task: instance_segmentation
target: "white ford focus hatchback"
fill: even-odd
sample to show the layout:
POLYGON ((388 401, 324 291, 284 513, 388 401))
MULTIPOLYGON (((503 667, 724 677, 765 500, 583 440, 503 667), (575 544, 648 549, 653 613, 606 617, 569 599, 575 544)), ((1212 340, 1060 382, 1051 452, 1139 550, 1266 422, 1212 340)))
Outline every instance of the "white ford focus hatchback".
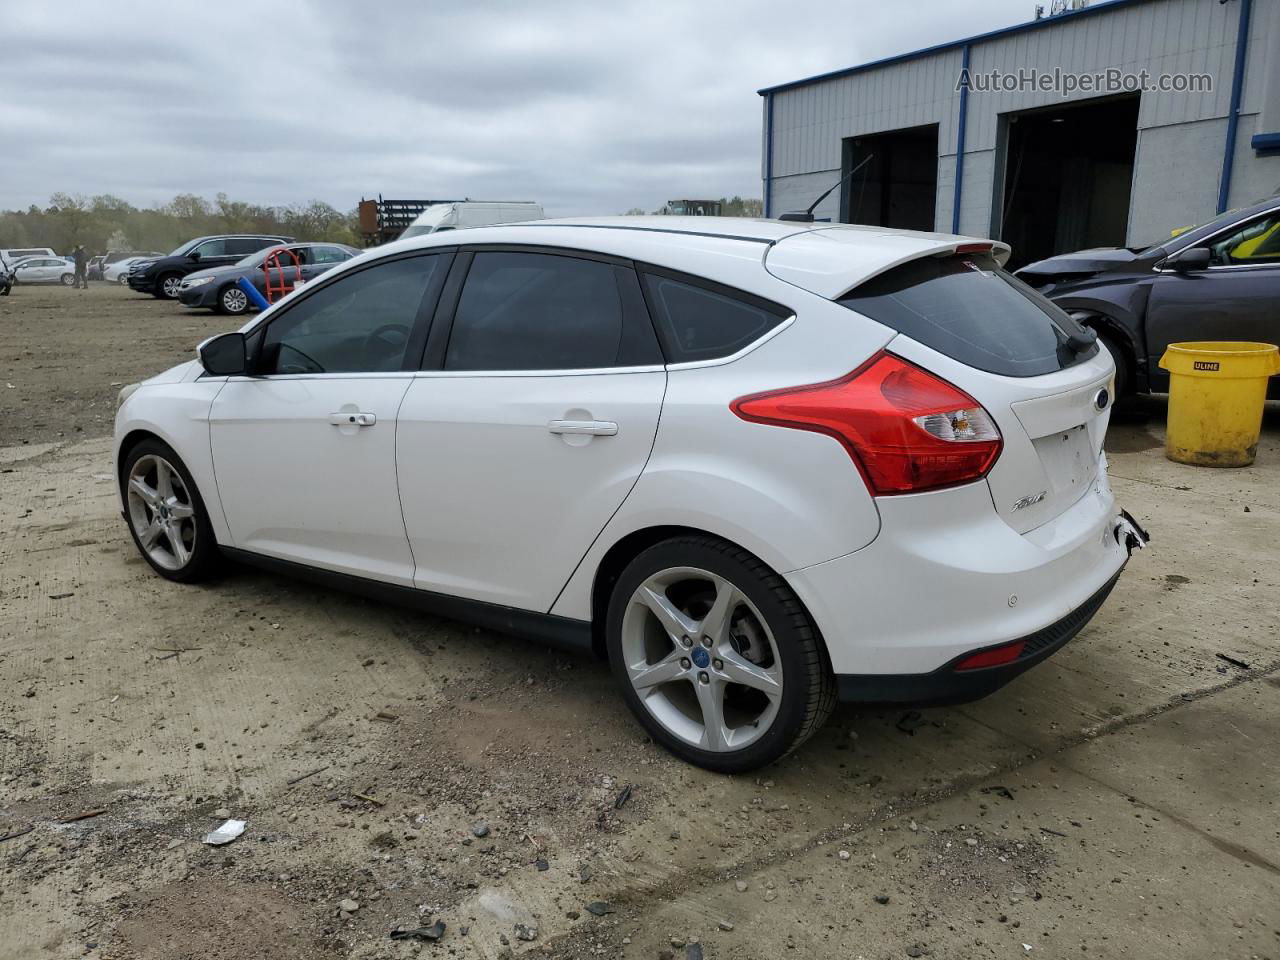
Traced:
POLYGON ((628 704, 654 739, 686 760, 719 771, 743 771, 782 757, 819 728, 837 699, 886 702, 960 700, 988 693, 1069 641, 1097 611, 1144 532, 1113 501, 1102 446, 1112 399, 1113 362, 1070 317, 1002 270, 1007 246, 953 236, 809 223, 664 217, 547 221, 420 237, 377 248, 299 289, 240 329, 203 343, 199 358, 122 392, 114 437, 123 513, 140 552, 161 576, 189 582, 208 574, 221 554, 609 659, 628 704))

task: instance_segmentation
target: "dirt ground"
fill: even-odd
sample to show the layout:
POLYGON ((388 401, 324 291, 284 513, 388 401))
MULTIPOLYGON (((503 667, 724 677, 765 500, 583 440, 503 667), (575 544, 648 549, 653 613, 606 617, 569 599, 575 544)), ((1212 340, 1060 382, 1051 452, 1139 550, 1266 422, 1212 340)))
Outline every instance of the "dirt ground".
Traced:
POLYGON ((979 704, 919 710, 841 707, 826 728, 794 756, 754 776, 719 777, 678 763, 648 741, 615 694, 607 668, 485 632, 242 569, 202 588, 176 586, 153 575, 130 545, 113 497, 108 440, 115 386, 185 359, 198 339, 234 325, 113 288, 23 290, 0 302, 0 767, 0 958, 116 958, 126 960, 551 956, 743 960, 780 958, 1280 958, 1280 420, 1272 410, 1254 468, 1206 472, 1162 458, 1163 402, 1146 401, 1115 423, 1108 443, 1116 495, 1154 533, 1094 622, 1057 656, 979 704), (245 834, 221 848, 200 841, 226 818, 247 820, 245 834), (392 930, 425 928, 444 922, 441 941, 391 940, 392 930))

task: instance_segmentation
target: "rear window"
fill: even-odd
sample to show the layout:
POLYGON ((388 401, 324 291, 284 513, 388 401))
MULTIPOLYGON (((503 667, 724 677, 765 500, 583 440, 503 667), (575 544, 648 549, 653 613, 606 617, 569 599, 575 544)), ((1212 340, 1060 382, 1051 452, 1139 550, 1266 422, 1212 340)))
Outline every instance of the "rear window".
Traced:
POLYGON ((1072 366, 1096 354, 1096 344, 1077 352, 1066 343, 1071 335, 1084 336, 1082 328, 1064 311, 1001 268, 989 255, 963 255, 940 258, 930 257, 913 260, 869 280, 838 301, 844 305, 969 366, 1003 376, 1028 377, 1047 374, 1072 366))

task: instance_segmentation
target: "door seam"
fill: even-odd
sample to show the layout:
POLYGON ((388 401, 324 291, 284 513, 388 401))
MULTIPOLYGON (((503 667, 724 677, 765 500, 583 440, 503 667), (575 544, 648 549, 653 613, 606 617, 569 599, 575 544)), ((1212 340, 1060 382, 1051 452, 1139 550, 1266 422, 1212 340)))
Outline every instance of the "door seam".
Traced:
MULTIPOLYGON (((652 457, 660 430, 662 417, 665 410, 665 399, 669 384, 669 374, 664 368, 663 390, 657 419, 649 451, 635 479, 615 509, 609 516, 591 541, 545 612, 549 614, 555 607, 593 549, 627 501, 646 469, 652 457)), ((587 621, 592 623, 592 618, 588 615, 587 621)))

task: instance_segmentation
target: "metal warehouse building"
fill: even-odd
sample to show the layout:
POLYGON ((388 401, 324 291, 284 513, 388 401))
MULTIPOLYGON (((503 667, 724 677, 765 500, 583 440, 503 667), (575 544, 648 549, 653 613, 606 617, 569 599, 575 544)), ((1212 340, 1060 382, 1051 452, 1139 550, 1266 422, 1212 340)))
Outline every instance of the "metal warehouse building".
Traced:
POLYGON ((1280 188, 1280 0, 1113 0, 966 39, 761 90, 764 116, 763 170, 766 217, 806 208, 843 174, 854 174, 815 211, 816 218, 995 237, 1013 244, 1016 264, 1087 246, 1144 246, 1168 237, 1171 230, 1210 219, 1217 213, 1270 195, 1280 188), (1129 76, 1089 89, 1067 90, 1072 76, 1103 74, 1110 68, 1129 76))

